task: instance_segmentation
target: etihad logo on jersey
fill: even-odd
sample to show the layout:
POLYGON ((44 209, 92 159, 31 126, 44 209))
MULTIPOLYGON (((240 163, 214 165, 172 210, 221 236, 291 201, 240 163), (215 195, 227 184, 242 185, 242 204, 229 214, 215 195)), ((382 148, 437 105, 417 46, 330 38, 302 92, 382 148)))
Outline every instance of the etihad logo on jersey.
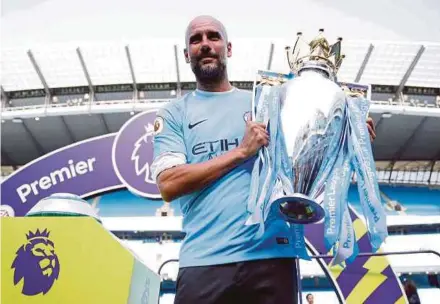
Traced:
POLYGON ((218 152, 224 152, 229 151, 239 146, 239 138, 234 138, 236 139, 219 139, 214 141, 210 141, 198 143, 193 146, 192 149, 192 153, 194 156, 199 155, 209 154, 210 155, 216 154, 218 152))

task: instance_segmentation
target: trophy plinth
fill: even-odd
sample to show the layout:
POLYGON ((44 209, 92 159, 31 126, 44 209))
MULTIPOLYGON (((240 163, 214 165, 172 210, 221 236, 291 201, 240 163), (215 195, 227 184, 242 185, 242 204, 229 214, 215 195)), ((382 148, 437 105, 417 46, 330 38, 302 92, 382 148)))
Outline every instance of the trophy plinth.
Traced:
POLYGON ((311 224, 316 223, 320 221, 324 218, 325 214, 324 209, 312 199, 305 195, 300 193, 295 193, 286 197, 280 198, 273 203, 278 206, 284 220, 291 223, 298 224, 311 224))

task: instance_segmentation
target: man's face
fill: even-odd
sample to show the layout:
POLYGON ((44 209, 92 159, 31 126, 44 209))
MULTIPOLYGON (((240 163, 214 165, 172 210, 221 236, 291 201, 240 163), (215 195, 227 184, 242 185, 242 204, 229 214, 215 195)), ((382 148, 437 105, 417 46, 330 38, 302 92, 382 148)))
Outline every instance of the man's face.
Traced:
POLYGON ((313 304, 314 302, 314 300, 313 295, 308 295, 307 298, 307 300, 309 304, 313 304))
POLYGON ((190 61, 192 71, 193 71, 199 81, 206 82, 215 82, 220 80, 225 76, 227 57, 231 57, 231 44, 226 41, 222 26, 218 24, 215 20, 205 19, 199 19, 191 23, 188 30, 187 41, 188 48, 185 52, 186 59, 190 61))

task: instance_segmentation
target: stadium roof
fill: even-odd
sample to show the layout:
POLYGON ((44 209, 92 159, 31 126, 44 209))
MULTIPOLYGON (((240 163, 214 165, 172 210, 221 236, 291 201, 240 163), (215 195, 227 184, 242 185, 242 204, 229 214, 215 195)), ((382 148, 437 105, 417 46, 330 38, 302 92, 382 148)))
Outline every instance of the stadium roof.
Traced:
MULTIPOLYGON (((133 90, 143 84, 144 92, 149 90, 145 84, 174 83, 177 88, 179 83, 193 83, 194 77, 188 65, 184 62, 182 46, 167 40, 157 40, 143 43, 135 43, 128 45, 107 44, 69 45, 30 49, 2 49, 2 100, 11 99, 8 106, 2 110, 2 152, 1 157, 3 165, 22 165, 53 150, 84 139, 104 134, 117 132, 133 113, 161 105, 156 98, 133 97, 133 90), (56 88, 70 88, 81 87, 92 92, 100 86, 117 85, 130 84, 126 97, 113 100, 107 98, 70 104, 65 99, 57 104, 46 97, 57 94, 56 88), (40 104, 31 103, 38 98, 21 98, 8 96, 12 92, 36 89, 43 93, 40 104)), ((377 138, 374 144, 375 159, 390 161, 408 160, 433 161, 440 159, 440 43, 397 43, 344 41, 342 52, 347 55, 338 75, 340 81, 379 85, 379 92, 371 98, 377 103, 372 105, 371 113, 377 125, 377 138), (423 99, 423 95, 432 95, 434 103, 396 100, 389 98, 403 93, 423 99), (409 86, 416 90, 403 90, 409 86), (419 87, 427 88, 420 91, 419 87)), ((252 83, 256 69, 268 69, 287 73, 287 65, 284 47, 293 41, 250 40, 244 39, 234 42, 233 55, 229 62, 229 72, 231 80, 252 83)), ((169 88, 163 98, 168 100, 174 98, 169 88)), ((65 98, 73 96, 75 101, 78 94, 65 93, 65 98)))
MULTIPOLYGON (((27 49, 2 49, 1 63, 2 77, 2 87, 6 92, 44 88, 41 75, 49 88, 88 86, 87 72, 92 85, 100 85, 133 83, 134 79, 137 83, 188 82, 194 81, 194 77, 183 57, 183 45, 169 40, 155 40, 146 42, 138 42, 127 45, 114 44, 60 45, 27 49)), ((440 43, 422 43, 349 41, 343 41, 342 52, 347 55, 338 74, 340 81, 399 86, 416 86, 440 88, 440 43)), ((255 70, 269 68, 274 71, 287 72, 288 68, 284 48, 295 41, 290 41, 259 39, 242 39, 234 42, 233 54, 229 62, 229 72, 231 80, 240 81, 253 80, 255 70)))

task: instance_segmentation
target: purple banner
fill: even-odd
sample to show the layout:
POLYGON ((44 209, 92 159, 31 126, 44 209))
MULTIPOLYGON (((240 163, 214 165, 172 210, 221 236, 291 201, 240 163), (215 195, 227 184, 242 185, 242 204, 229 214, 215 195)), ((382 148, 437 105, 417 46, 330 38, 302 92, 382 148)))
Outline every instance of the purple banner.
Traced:
POLYGON ((153 127, 156 115, 154 110, 139 114, 127 121, 118 133, 106 135, 79 142, 52 152, 24 166, 6 178, 1 185, 1 207, 3 216, 23 216, 40 200, 54 193, 72 193, 85 197, 105 191, 125 187, 138 195, 151 198, 160 198, 160 194, 156 184, 152 181, 149 170, 152 160, 152 140, 154 131, 153 127))

